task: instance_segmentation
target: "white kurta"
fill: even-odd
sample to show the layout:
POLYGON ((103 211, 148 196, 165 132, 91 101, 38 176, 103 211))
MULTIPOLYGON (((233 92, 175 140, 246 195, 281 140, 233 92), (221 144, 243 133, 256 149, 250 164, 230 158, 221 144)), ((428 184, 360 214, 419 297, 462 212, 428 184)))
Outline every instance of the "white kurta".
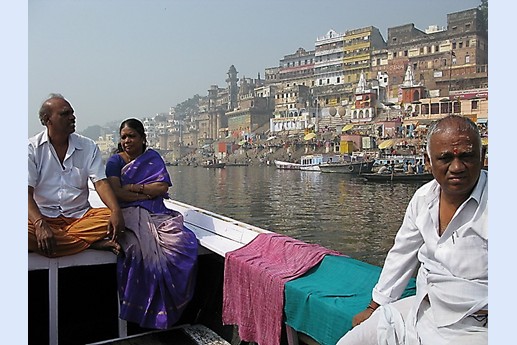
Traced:
MULTIPOLYGON (((471 195, 458 209, 442 235, 438 236, 439 220, 439 203, 440 187, 435 179, 418 189, 409 204, 402 224, 396 236, 394 245, 388 254, 380 277, 372 293, 372 299, 381 305, 385 305, 399 299, 409 280, 417 268, 417 292, 411 310, 407 313, 403 312, 406 333, 418 338, 424 344, 448 343, 452 337, 467 335, 471 330, 477 333, 487 332, 487 328, 479 327, 479 322, 471 322, 471 315, 481 309, 488 309, 488 173, 483 170, 476 186, 471 195), (425 315, 426 321, 416 326, 425 315), (434 339, 424 339, 432 335, 434 339), (438 341, 437 336, 443 338, 438 341)), ((360 334, 356 329, 368 324, 368 320, 349 332, 350 336, 360 334)), ((354 344, 346 340, 346 334, 341 344, 354 344)))

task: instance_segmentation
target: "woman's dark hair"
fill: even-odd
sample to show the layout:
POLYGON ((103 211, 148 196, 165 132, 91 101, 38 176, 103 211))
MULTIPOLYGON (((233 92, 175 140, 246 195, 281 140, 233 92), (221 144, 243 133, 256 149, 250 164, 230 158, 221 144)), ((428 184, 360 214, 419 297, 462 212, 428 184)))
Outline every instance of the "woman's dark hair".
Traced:
MULTIPOLYGON (((119 135, 123 128, 126 127, 130 128, 136 131, 143 139, 143 151, 145 151, 147 146, 146 136, 144 127, 141 121, 137 119, 133 118, 129 118, 131 119, 124 120, 121 124, 119 130, 119 135)), ((123 149, 120 142, 118 144, 117 152, 123 152, 123 149)))

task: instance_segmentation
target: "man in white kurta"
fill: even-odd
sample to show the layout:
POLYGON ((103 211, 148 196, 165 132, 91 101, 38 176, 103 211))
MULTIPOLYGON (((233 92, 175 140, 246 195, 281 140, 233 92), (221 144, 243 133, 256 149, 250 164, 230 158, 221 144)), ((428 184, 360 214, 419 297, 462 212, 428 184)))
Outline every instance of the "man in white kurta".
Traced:
POLYGON ((430 133, 428 154, 435 179, 420 188, 409 203, 402 225, 397 234, 394 245, 388 254, 380 277, 372 293, 372 300, 366 310, 354 317, 354 328, 339 341, 337 345, 358 344, 434 344, 487 344, 488 334, 488 174, 474 160, 480 160, 481 144, 475 125, 464 118, 452 116, 440 121, 430 133), (399 300, 409 280, 417 270, 417 291, 415 296, 399 300))

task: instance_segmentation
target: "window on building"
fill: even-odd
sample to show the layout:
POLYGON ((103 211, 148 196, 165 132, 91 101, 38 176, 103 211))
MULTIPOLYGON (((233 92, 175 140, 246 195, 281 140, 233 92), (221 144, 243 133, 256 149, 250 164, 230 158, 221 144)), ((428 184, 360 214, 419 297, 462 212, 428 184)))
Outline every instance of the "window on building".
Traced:
POLYGON ((439 52, 439 46, 437 45, 436 44, 434 52, 437 53, 439 52))
POLYGON ((336 83, 337 82, 339 85, 340 81, 340 77, 337 77, 336 83))
POLYGON ((471 109, 473 110, 477 110, 478 108, 478 100, 473 100, 471 104, 471 109))
POLYGON ((404 56, 408 57, 406 56, 408 56, 408 52, 406 49, 404 52, 404 56))
POLYGON ((463 42, 459 42, 458 44, 458 48, 462 48, 463 46, 463 42))
POLYGON ((420 51, 419 49, 420 54, 424 54, 424 47, 420 47, 420 51))
POLYGON ((470 47, 470 40, 466 40, 465 45, 465 47, 470 47))
POLYGON ((452 49, 455 50, 457 45, 456 42, 453 42, 452 45, 452 49))
POLYGON ((467 55, 465 57, 465 62, 466 64, 470 63, 470 57, 471 56, 467 55))

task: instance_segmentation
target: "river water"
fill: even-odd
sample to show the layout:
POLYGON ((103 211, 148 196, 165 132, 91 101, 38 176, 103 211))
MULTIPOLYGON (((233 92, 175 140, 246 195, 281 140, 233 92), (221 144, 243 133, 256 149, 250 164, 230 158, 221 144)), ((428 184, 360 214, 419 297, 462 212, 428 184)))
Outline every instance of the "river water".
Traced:
POLYGON ((168 166, 173 185, 169 190, 170 198, 233 218, 246 223, 311 243, 316 243, 363 261, 376 265, 382 266, 388 250, 391 248, 396 233, 402 221, 405 210, 413 194, 423 183, 407 182, 367 182, 360 178, 343 174, 288 170, 280 170, 270 166, 229 166, 223 169, 211 169, 189 166, 168 166))

